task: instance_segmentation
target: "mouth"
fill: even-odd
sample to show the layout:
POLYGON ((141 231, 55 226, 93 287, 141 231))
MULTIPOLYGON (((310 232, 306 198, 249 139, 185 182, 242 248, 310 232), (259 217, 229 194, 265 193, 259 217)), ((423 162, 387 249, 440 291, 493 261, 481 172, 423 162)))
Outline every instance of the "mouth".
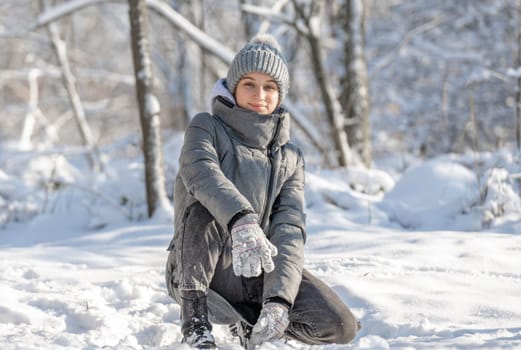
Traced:
POLYGON ((251 109, 258 110, 265 110, 267 107, 265 105, 261 104, 251 104, 249 105, 253 108, 251 109))

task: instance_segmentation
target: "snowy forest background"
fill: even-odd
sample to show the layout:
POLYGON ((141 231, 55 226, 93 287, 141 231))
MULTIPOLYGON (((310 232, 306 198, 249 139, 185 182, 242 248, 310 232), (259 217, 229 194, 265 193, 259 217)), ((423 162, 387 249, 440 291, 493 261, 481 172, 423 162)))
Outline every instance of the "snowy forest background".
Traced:
MULTIPOLYGON (((521 276, 519 266, 521 219, 521 3, 517 0, 259 0, 147 0, 146 41, 147 55, 140 57, 149 93, 141 112, 150 113, 152 142, 145 142, 137 93, 128 7, 144 1, 68 0, 10 0, 0 2, 0 255, 0 342, 5 349, 181 348, 178 308, 166 295, 162 273, 171 234, 171 195, 184 128, 195 113, 208 110, 207 97, 216 79, 223 76, 234 53, 255 33, 266 30, 278 39, 289 62, 292 83, 286 104, 292 114, 292 140, 302 148, 306 161, 306 197, 308 217, 307 267, 334 287, 365 326, 351 346, 324 346, 328 349, 451 348, 493 349, 521 347, 521 276), (151 219, 149 192, 158 195, 151 219)), ((234 343, 224 328, 215 328, 218 343, 234 343)), ((262 348, 308 348, 301 345, 274 344, 262 348)), ((233 344, 222 349, 239 349, 233 344)))
MULTIPOLYGON (((519 74, 519 3, 515 1, 376 1, 364 1, 365 64, 361 65, 368 86, 370 160, 365 162, 375 169, 381 169, 394 178, 416 163, 447 154, 463 156, 458 161, 473 171, 482 184, 487 182, 492 168, 507 168, 507 177, 500 181, 519 194, 518 168, 497 164, 504 157, 517 158, 519 146, 518 86, 519 74)), ((34 155, 56 162, 84 153, 87 160, 97 157, 100 162, 140 155, 140 128, 131 47, 127 3, 104 1, 4 1, 0 6, 2 33, 0 88, 1 98, 0 139, 5 152, 39 151, 34 155), (55 42, 62 43, 70 76, 68 88, 63 78, 64 63, 57 59, 55 42), (50 22, 44 20, 72 3, 78 9, 50 22), (71 85, 76 96, 70 98, 71 85)), ((152 88, 159 101, 162 139, 167 148, 164 153, 167 193, 171 193, 177 155, 173 140, 194 113, 208 109, 207 96, 216 79, 224 74, 227 66, 222 58, 236 51, 257 31, 266 30, 278 37, 292 68, 292 86, 289 96, 295 116, 293 140, 305 150, 308 170, 338 167, 331 125, 315 74, 317 69, 310 57, 310 45, 304 34, 307 26, 319 34, 327 81, 338 102, 346 92, 343 79, 348 71, 345 61, 346 29, 346 1, 315 2, 311 1, 258 1, 250 7, 247 1, 168 1, 169 6, 221 45, 216 51, 202 50, 191 34, 191 29, 173 22, 158 9, 162 1, 150 1, 148 39, 154 78, 152 88)), ((29 193, 2 193, 2 224, 32 216, 45 209, 25 207, 28 196, 47 195, 68 182, 57 174, 43 175, 29 193)), ((352 167, 361 165, 359 139, 350 135, 352 167)), ((121 194, 121 198, 110 197, 124 206, 142 207, 142 199, 121 194)), ((349 186, 370 192, 356 175, 349 186)), ((134 219, 143 214, 138 209, 128 209, 134 219)), ((480 204, 485 202, 486 188, 482 187, 480 204)), ((2 166, 4 173, 8 168, 9 156, 2 166)), ((504 209, 495 207, 493 217, 504 209)), ((482 220, 488 225, 491 217, 482 220)))

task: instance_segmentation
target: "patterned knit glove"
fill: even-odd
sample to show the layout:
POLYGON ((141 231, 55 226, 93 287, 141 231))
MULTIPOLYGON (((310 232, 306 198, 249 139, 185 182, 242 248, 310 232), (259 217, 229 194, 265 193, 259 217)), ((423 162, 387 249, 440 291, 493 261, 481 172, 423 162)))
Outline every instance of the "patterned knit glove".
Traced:
POLYGON ((258 224, 258 218, 256 214, 247 214, 238 220, 233 226, 231 231, 232 241, 232 258, 234 273, 238 276, 253 277, 260 276, 263 267, 265 272, 272 272, 275 266, 271 257, 277 255, 277 248, 268 240, 263 231, 258 224))
POLYGON ((284 305, 276 302, 268 302, 263 307, 256 323, 253 328, 251 338, 251 343, 255 346, 267 341, 272 341, 281 338, 289 324, 288 308, 284 305))

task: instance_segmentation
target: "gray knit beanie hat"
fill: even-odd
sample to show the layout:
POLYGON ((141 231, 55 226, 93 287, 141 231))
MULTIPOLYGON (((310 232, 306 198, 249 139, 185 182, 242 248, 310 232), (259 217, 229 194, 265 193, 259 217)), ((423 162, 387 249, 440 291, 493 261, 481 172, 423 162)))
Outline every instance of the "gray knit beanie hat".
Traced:
POLYGON ((280 46, 274 37, 268 34, 259 34, 252 38, 235 56, 229 68, 226 81, 229 90, 233 95, 241 78, 246 74, 253 72, 257 72, 266 74, 272 77, 278 85, 279 91, 279 104, 283 99, 289 90, 289 73, 285 59, 282 55, 280 46))

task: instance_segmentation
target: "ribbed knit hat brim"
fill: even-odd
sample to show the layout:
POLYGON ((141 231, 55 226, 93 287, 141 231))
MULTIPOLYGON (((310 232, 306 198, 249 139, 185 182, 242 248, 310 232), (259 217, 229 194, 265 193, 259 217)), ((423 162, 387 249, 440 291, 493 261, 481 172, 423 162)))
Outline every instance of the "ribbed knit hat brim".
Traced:
POLYGON ((256 36, 237 53, 232 62, 229 68, 227 76, 227 85, 230 92, 234 93, 238 83, 245 74, 256 72, 267 74, 273 78, 277 84, 279 89, 279 102, 283 100, 289 89, 289 73, 286 62, 280 51, 280 47, 274 37, 270 35, 265 34, 256 36))

